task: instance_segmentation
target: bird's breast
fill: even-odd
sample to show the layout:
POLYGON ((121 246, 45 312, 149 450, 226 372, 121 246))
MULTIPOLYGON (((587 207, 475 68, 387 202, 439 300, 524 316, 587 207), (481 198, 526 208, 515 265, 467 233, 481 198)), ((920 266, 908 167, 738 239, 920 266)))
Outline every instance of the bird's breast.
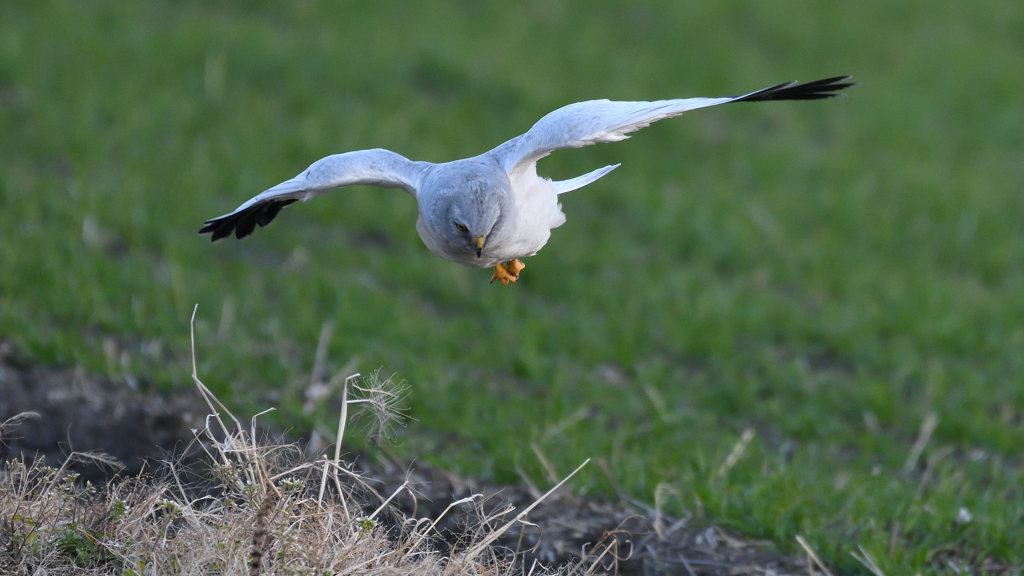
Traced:
POLYGON ((416 227, 422 241, 435 254, 447 260, 475 268, 486 268, 517 258, 529 257, 537 253, 549 240, 552 228, 558 227, 565 222, 565 216, 562 212, 554 185, 550 180, 539 177, 536 173, 535 167, 531 167, 511 180, 512 201, 505 206, 501 216, 501 222, 487 237, 480 257, 467 245, 453 245, 445 238, 430 229, 421 215, 417 221, 416 227))

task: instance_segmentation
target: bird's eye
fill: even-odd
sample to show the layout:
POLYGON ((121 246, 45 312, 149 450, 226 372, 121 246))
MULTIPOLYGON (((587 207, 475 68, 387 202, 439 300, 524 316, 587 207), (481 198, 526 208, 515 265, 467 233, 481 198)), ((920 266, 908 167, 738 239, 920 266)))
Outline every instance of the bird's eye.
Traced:
POLYGON ((467 231, 467 228, 461 224, 457 223, 455 223, 455 227, 460 231, 465 232, 467 231))

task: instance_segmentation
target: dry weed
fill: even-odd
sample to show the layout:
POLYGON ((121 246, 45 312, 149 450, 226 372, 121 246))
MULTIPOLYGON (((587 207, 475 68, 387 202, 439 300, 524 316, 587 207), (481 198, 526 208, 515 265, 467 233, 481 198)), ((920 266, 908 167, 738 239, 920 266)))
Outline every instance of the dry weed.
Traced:
MULTIPOLYGON (((72 461, 86 461, 115 468, 119 463, 101 454, 72 454, 60 469, 16 459, 0 470, 0 574, 116 574, 121 576, 178 574, 389 575, 418 574, 500 576, 524 570, 515 565, 517 554, 490 546, 503 532, 527 523, 525 516, 540 500, 513 516, 510 508, 482 517, 460 543, 442 554, 434 543, 441 536, 437 524, 450 509, 475 505, 479 495, 453 502, 437 519, 400 518, 387 530, 381 516, 399 514, 390 502, 409 487, 403 485, 387 498, 375 493, 352 467, 339 459, 348 403, 369 405, 376 417, 371 429, 380 434, 395 419, 395 402, 402 394, 390 379, 370 378, 361 387, 346 380, 335 455, 309 463, 297 446, 255 438, 255 418, 247 430, 197 377, 193 360, 193 380, 211 411, 204 429, 194 430, 194 444, 206 453, 199 469, 188 470, 176 463, 167 463, 162 475, 114 481, 102 488, 76 481, 78 475, 67 468, 72 461)), ((564 566, 563 572, 589 573, 595 566, 564 566)), ((18 421, 14 419, 3 424, 9 430, 18 421)))

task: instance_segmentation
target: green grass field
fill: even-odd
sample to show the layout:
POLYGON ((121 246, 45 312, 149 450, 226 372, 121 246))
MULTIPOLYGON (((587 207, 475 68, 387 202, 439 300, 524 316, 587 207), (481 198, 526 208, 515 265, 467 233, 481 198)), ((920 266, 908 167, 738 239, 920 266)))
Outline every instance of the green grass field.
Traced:
MULTIPOLYGON (((333 323, 327 366, 392 371, 411 385, 411 421, 391 450, 467 473, 551 485, 536 448, 562 476, 587 457, 603 458, 623 491, 650 503, 660 483, 668 506, 795 550, 798 533, 842 573, 867 573, 849 553, 861 546, 889 574, 941 574, 954 563, 1024 565, 1024 10, 1019 1, 723 2, 334 3, 300 2, 3 3, 0 13, 0 337, 13 339, 40 363, 76 365, 150 388, 188 385, 188 319, 196 302, 199 370, 205 382, 243 412, 277 406, 277 424, 302 429, 337 418, 327 405, 310 418, 300 411, 322 324, 333 323), (563 197, 567 220, 513 286, 489 285, 489 275, 440 260, 423 247, 414 230, 415 202, 402 192, 358 187, 291 208, 248 241, 210 244, 197 227, 329 153, 384 146, 413 159, 443 161, 478 154, 522 132, 544 114, 569 102, 598 98, 641 100, 740 93, 790 79, 808 80, 849 73, 862 83, 846 98, 822 102, 734 105, 696 112, 643 129, 629 141, 557 153, 540 163, 541 174, 565 179, 613 162, 624 165, 601 181, 563 197), (934 413, 938 423, 916 460, 908 463, 923 424, 934 413), (756 435, 730 469, 722 464, 747 428, 756 435)), ((573 482, 581 492, 610 495, 611 487, 595 465, 573 482)))

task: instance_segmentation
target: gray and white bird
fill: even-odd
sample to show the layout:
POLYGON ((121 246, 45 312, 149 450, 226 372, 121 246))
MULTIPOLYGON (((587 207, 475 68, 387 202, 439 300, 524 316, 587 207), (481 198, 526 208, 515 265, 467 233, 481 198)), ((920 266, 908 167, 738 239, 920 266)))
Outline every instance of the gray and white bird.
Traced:
POLYGON ((728 103, 779 100, 812 100, 834 97, 853 84, 846 75, 800 84, 791 81, 739 96, 666 100, 650 102, 585 101, 564 106, 539 119, 528 131, 478 156, 438 164, 411 160, 383 148, 330 155, 315 162, 297 176, 256 195, 231 213, 206 221, 199 234, 211 233, 214 241, 233 234, 241 240, 252 233, 256 225, 263 227, 270 223, 282 208, 297 201, 307 201, 333 189, 353 185, 368 185, 405 190, 417 200, 419 212, 416 228, 424 244, 439 257, 474 268, 494 268, 491 282, 514 283, 525 266, 519 259, 536 254, 548 241, 552 230, 566 221, 557 196, 590 184, 619 166, 610 165, 569 180, 555 181, 538 176, 535 163, 555 150, 623 140, 631 133, 659 120, 677 116, 688 111, 728 103))

